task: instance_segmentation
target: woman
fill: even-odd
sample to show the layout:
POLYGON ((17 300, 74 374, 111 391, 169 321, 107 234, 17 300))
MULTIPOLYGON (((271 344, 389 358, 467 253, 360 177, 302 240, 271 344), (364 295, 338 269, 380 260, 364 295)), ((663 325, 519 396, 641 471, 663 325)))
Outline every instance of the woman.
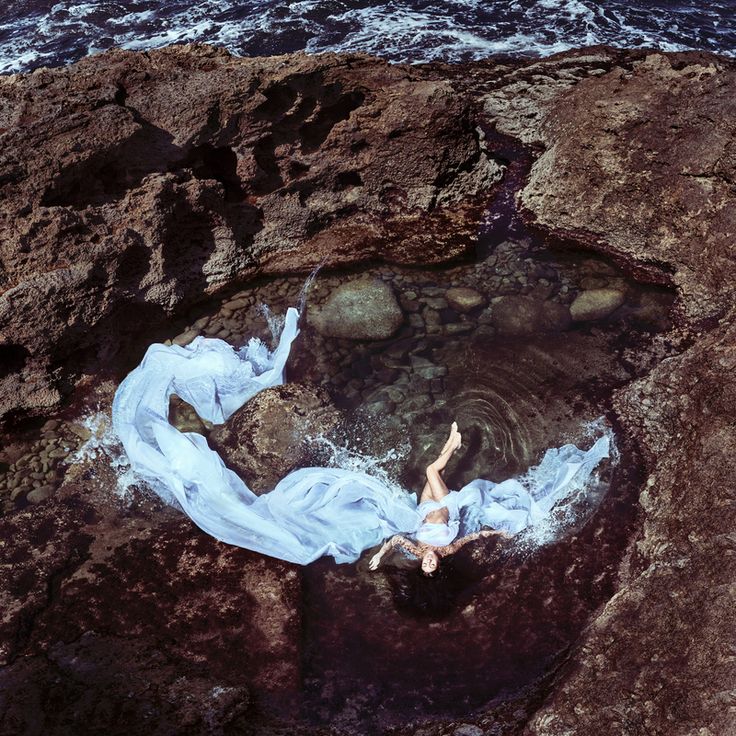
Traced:
POLYGON ((452 554, 469 542, 484 536, 498 536, 511 537, 507 532, 499 530, 487 530, 468 535, 453 542, 459 531, 459 510, 457 498, 447 487, 442 477, 442 473, 455 451, 461 447, 462 436, 457 427, 457 423, 453 421, 449 436, 438 458, 426 468, 427 479, 420 496, 417 510, 422 517, 422 524, 415 533, 416 543, 401 535, 396 535, 387 540, 370 561, 369 566, 371 570, 376 570, 386 552, 399 546, 421 560, 420 569, 425 576, 435 576, 442 558, 452 554))

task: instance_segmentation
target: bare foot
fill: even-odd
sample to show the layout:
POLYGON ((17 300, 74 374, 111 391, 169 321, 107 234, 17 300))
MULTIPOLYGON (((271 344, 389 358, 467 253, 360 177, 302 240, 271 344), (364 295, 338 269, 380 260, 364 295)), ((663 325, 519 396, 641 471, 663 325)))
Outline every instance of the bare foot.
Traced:
POLYGON ((451 446, 455 443, 456 439, 457 431, 457 423, 453 421, 451 425, 451 429, 448 438, 439 454, 443 454, 449 450, 451 446))

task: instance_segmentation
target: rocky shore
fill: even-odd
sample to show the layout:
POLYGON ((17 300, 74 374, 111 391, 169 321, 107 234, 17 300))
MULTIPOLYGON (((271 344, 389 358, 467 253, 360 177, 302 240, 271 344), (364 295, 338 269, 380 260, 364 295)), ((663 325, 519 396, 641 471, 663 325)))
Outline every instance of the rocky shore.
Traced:
MULTIPOLYGON (((185 344, 201 333, 239 344, 258 323, 261 303, 293 305, 308 271, 323 262, 325 271, 310 293, 304 335, 312 352, 293 368, 304 382, 326 375, 342 411, 363 405, 378 415, 414 416, 447 400, 448 362, 436 348, 461 338, 492 346, 537 335, 574 335, 631 319, 648 338, 623 348, 610 402, 611 419, 644 462, 633 516, 617 564, 597 573, 607 582, 590 595, 578 635, 545 675, 520 692, 457 721, 414 715, 395 734, 723 734, 733 732, 734 512, 736 373, 734 151, 736 64, 715 55, 589 48, 535 61, 498 60, 459 66, 394 67, 366 56, 303 55, 241 60, 206 46, 187 46, 146 53, 111 51, 63 69, 0 78, 0 406, 5 432, 0 461, 1 531, 0 733, 63 734, 85 727, 130 733, 129 723, 153 733, 249 733, 253 702, 279 701, 278 727, 317 733, 285 705, 302 682, 301 570, 217 543, 144 494, 123 505, 116 495, 119 474, 89 453, 93 430, 79 419, 93 410, 106 410, 116 383, 154 339, 185 344), (504 189, 515 171, 506 138, 532 158, 515 200, 530 234, 573 255, 574 266, 540 262, 530 240, 502 238, 482 254, 483 213, 504 214, 504 189), (347 327, 334 315, 374 292, 378 308, 347 327)), ((265 412, 323 405, 329 427, 339 420, 322 396, 269 398, 265 412)), ((193 429, 198 419, 179 407, 176 420, 193 429)), ((279 471, 305 457, 295 447, 279 471)), ((332 733, 357 732, 349 722, 332 733)))

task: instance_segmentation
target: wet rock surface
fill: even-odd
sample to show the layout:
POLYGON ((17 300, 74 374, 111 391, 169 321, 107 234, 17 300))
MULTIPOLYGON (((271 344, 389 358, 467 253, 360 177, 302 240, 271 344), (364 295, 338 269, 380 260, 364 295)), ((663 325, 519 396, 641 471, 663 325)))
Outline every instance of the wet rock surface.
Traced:
POLYGON ((191 525, 181 514, 147 498, 132 506, 111 495, 117 480, 106 456, 76 465, 52 500, 1 519, 3 546, 0 633, 0 729, 2 733, 51 734, 146 731, 159 734, 178 732, 219 733, 246 711, 252 700, 251 689, 287 691, 298 685, 299 580, 293 566, 221 544, 191 525))
MULTIPOLYGON (((115 356, 119 334, 94 330, 120 305, 155 303, 150 322, 172 313, 178 322, 154 338, 185 344, 199 333, 239 345, 249 335, 270 336, 258 304, 295 305, 303 277, 240 285, 214 305, 186 306, 251 268, 299 271, 327 254, 331 265, 366 256, 423 261, 457 252, 451 231, 478 228, 470 208, 444 207, 495 179, 478 150, 501 150, 503 139, 472 134, 478 122, 525 143, 533 153, 529 178, 519 177, 524 217, 557 244, 605 252, 648 285, 633 284, 607 260, 541 252, 511 217, 509 238, 490 237, 477 263, 425 272, 378 265, 370 274, 390 284, 406 320, 391 340, 362 343, 305 330, 289 370, 301 380, 321 379, 338 407, 430 426, 407 461, 403 483, 414 488, 424 455, 440 440, 440 427, 462 406, 477 461, 504 473, 516 471, 595 408, 606 407, 628 454, 628 475, 560 543, 489 565, 495 551, 479 546, 469 554, 480 570, 453 619, 433 626, 390 620, 414 647, 385 635, 387 616, 394 617, 389 580, 322 561, 306 571, 219 544, 144 494, 119 505, 109 460, 69 461, 81 443, 78 407, 5 443, 0 461, 2 495, 0 724, 7 732, 63 733, 87 723, 131 732, 127 720, 156 732, 363 733, 367 721, 375 732, 437 736, 456 733, 567 735, 597 733, 727 734, 736 730, 730 702, 736 674, 732 656, 734 556, 733 541, 736 407, 732 176, 734 63, 705 53, 665 54, 598 47, 531 62, 494 62, 404 71, 356 56, 235 61, 210 49, 107 55, 64 70, 2 80, 5 126, 18 152, 37 145, 40 157, 73 156, 72 169, 20 162, 8 147, 2 176, 12 204, 26 197, 28 212, 4 203, 7 253, 4 327, 27 323, 3 352, 8 406, 39 411, 58 404, 61 389, 48 379, 50 366, 71 356, 61 344, 102 348, 101 365, 115 356), (329 127, 351 104, 351 65, 396 96, 374 94, 385 121, 408 114, 399 91, 445 78, 460 95, 423 89, 429 127, 444 119, 451 150, 455 177, 429 192, 412 156, 406 159, 408 201, 395 191, 360 201, 356 210, 315 220, 314 233, 299 218, 338 211, 360 185, 352 174, 333 187, 328 167, 380 149, 359 175, 413 146, 422 160, 436 139, 428 127, 384 135, 352 151, 369 97, 329 127), (502 333, 498 301, 525 299, 537 330, 540 314, 570 312, 583 294, 602 290, 623 294, 623 303, 590 322, 557 321, 546 336, 502 333), (58 116, 38 124, 45 100, 63 95, 87 142, 111 114, 118 131, 106 149, 70 153, 73 138, 55 139, 58 116), (445 692, 447 664, 426 651, 427 634, 449 626, 472 662, 453 661, 448 698, 462 701, 462 713, 438 706, 431 693, 445 692), (317 148, 285 138, 317 74, 321 95, 304 119, 317 148), (168 170, 118 172, 114 165, 152 141, 168 170), (255 235, 245 214, 232 214, 240 185, 265 216, 255 235), (394 677, 417 650, 422 652, 409 697, 394 677), (231 96, 220 96, 218 74, 248 67, 231 96), (486 302, 466 310, 451 294, 454 289, 475 289, 486 302), (185 83, 213 105, 180 110, 185 83), (96 239, 95 258, 72 274, 75 255, 96 239), (289 711, 294 688, 312 698, 308 713, 289 711), (485 687, 505 656, 511 680, 485 687), (424 215, 435 207, 446 231, 439 239, 424 215), (196 146, 230 146, 237 137, 235 175, 228 154, 196 146), (206 259, 191 244, 216 233, 206 259), (169 237, 187 246, 177 256, 160 245, 169 237), (153 683, 145 691, 127 683, 132 672, 153 683), (476 120, 459 97, 483 103, 476 120), (276 252, 267 243, 283 234, 290 246, 276 252), (231 233, 244 233, 249 246, 237 252, 231 233), (176 285, 193 269, 198 278, 182 292, 176 285), (676 291, 676 320, 671 321, 668 284, 676 291), (286 167, 291 158, 309 163, 309 173, 286 167), (53 311, 74 292, 72 313, 53 311), (317 170, 309 197, 298 187, 317 170), (419 222, 417 239, 395 239, 419 222), (528 643, 522 658, 509 654, 520 640, 528 643), (365 208, 387 226, 360 220, 365 208), (43 303, 48 324, 30 318, 43 303), (510 388, 494 398, 496 375, 510 388), (548 628, 552 609, 564 623, 548 628)), ((309 304, 322 305, 350 275, 325 272, 309 292, 309 304)), ((500 193, 490 204, 489 226, 505 205, 500 193)), ((476 469, 460 462, 453 485, 476 469)))
POLYGON ((317 464, 316 437, 329 435, 340 423, 341 417, 326 391, 317 387, 289 383, 263 390, 251 399, 224 424, 216 426, 209 434, 209 445, 221 455, 227 466, 241 475, 251 489, 259 495, 273 489, 280 479, 292 470, 317 464))

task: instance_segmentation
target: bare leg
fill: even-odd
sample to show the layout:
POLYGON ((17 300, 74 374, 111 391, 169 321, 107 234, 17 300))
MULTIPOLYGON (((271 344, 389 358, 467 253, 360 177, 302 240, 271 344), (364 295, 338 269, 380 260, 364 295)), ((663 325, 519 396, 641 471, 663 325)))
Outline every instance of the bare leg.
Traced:
POLYGON ((441 501, 445 496, 449 494, 449 490, 439 472, 431 465, 426 469, 427 483, 430 489, 431 498, 436 501, 441 501))
POLYGON ((453 422, 449 438, 445 444, 442 451, 436 460, 426 468, 426 474, 427 480, 422 490, 420 497, 420 503, 427 500, 432 500, 439 501, 450 492, 441 476, 441 474, 454 452, 461 446, 461 435, 457 430, 457 424, 453 422))

